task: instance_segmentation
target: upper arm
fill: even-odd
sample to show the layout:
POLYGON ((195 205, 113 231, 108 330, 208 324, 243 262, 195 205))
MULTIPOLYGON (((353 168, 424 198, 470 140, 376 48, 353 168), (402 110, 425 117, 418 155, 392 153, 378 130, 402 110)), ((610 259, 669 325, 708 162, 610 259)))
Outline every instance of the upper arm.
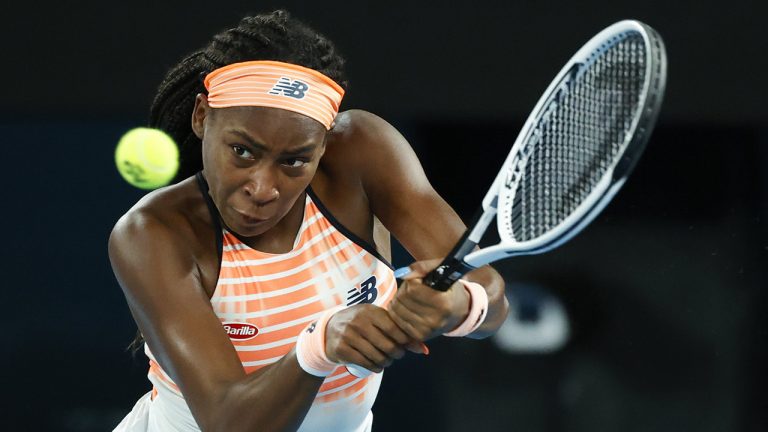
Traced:
POLYGON ((245 375, 241 364, 218 319, 212 309, 206 293, 200 283, 194 257, 181 235, 157 218, 140 211, 132 211, 122 218, 114 228, 109 241, 109 254, 114 272, 123 290, 132 314, 155 357, 180 388, 198 422, 202 425, 210 408, 214 406, 217 399, 223 398, 227 385, 235 382, 245 375))
MULTIPOLYGON (((460 218, 432 187, 416 155, 407 141, 396 129, 380 118, 368 113, 357 113, 358 124, 354 129, 358 135, 352 143, 365 147, 356 154, 364 155, 356 162, 363 188, 368 198, 371 210, 417 260, 441 258, 447 255, 465 231, 466 227, 460 218)), ((504 282, 498 273, 489 266, 484 266, 467 274, 465 278, 479 283, 485 287, 489 297, 489 312, 485 324, 474 333, 472 337, 484 337, 490 335, 501 325, 507 314, 508 304, 504 294, 504 282)))
POLYGON ((440 197, 429 182, 418 158, 405 138, 392 126, 382 119, 372 114, 358 111, 355 115, 355 123, 351 146, 363 147, 355 152, 358 156, 355 165, 372 211, 407 250, 418 260, 441 257, 448 253, 465 229, 463 222, 450 206, 440 197))

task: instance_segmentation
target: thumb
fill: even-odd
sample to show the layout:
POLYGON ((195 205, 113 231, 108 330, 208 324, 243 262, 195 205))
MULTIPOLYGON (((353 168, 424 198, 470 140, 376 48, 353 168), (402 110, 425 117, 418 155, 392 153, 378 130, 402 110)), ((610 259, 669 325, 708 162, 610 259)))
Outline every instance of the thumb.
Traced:
POLYGON ((422 278, 430 272, 440 265, 441 259, 437 258, 439 259, 434 259, 419 261, 412 263, 409 267, 411 271, 401 279, 405 280, 409 280, 413 279, 422 278))

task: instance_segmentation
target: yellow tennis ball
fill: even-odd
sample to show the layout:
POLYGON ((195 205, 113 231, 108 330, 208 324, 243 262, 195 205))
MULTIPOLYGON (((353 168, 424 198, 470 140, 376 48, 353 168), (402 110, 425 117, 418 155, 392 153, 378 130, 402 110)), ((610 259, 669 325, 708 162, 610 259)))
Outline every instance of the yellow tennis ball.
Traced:
POLYGON ((179 151, 172 138, 160 130, 148 128, 134 128, 122 136, 117 145, 115 153, 115 160, 118 170, 123 178, 132 185, 142 189, 154 189, 168 184, 176 174, 179 166, 179 151))

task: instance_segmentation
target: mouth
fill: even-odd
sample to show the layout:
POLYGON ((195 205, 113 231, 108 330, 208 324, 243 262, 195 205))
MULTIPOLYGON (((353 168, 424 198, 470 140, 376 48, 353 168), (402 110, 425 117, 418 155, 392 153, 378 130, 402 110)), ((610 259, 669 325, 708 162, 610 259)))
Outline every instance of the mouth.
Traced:
POLYGON ((268 220, 268 218, 257 217, 249 215, 239 210, 234 209, 238 215, 241 222, 245 225, 249 225, 251 226, 258 225, 268 220))

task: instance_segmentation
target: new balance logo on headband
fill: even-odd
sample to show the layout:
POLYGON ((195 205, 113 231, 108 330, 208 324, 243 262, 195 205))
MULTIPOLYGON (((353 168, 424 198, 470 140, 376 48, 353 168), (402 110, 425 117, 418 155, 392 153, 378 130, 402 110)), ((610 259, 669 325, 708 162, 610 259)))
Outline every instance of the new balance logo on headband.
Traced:
POLYGON ((301 99, 305 97, 306 93, 309 89, 309 85, 304 82, 297 80, 292 80, 286 77, 281 77, 268 93, 274 95, 281 95, 297 99, 301 99))

